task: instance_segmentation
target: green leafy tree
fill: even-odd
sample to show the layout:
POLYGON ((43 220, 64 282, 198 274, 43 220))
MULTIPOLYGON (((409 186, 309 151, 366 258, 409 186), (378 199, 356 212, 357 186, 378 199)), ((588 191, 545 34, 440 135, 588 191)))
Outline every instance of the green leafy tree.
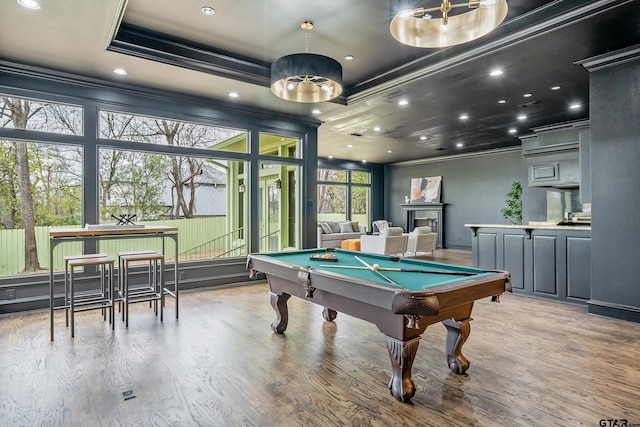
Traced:
POLYGON ((11 229, 15 228, 18 221, 19 208, 17 182, 17 174, 15 152, 13 145, 8 141, 0 141, 0 175, 2 178, 0 181, 0 228, 5 229, 11 229))
MULTIPOLYGON (((32 272, 40 269, 37 253, 35 230, 35 218, 32 187, 30 179, 30 168, 27 142, 21 141, 13 142, 16 164, 16 175, 18 186, 19 205, 22 222, 25 232, 25 272, 32 272)), ((14 98, 3 97, 0 112, 3 122, 3 127, 8 124, 17 129, 27 129, 27 122, 44 107, 36 105, 32 105, 31 101, 14 98)))
POLYGON ((506 195, 506 200, 507 208, 501 209, 502 215, 513 224, 522 224, 522 187, 520 182, 513 182, 510 190, 506 195))

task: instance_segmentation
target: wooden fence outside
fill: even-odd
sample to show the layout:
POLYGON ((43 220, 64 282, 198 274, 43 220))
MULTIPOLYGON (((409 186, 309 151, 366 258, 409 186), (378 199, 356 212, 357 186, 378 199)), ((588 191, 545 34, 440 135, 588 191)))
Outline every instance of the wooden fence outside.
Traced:
MULTIPOLYGON (((195 259, 208 258, 212 256, 209 249, 202 254, 190 252, 184 253, 192 248, 207 247, 206 243, 228 233, 226 226, 226 217, 213 217, 158 221, 146 221, 144 225, 153 226, 161 225, 179 227, 178 238, 179 252, 183 254, 180 259, 195 259)), ((24 255, 25 251, 24 228, 14 230, 0 230, 0 276, 13 276, 24 270, 24 255)), ((99 251, 111 256, 117 256, 118 252, 127 251, 150 250, 162 251, 162 245, 161 239, 155 238, 141 239, 104 240, 100 242, 99 251)), ((36 227, 36 242, 40 267, 49 270, 49 230, 56 227, 36 227)), ((60 270, 64 269, 63 257, 67 255, 82 254, 82 242, 71 242, 56 246, 54 254, 54 270, 60 270)), ((173 241, 167 238, 165 252, 171 258, 174 252, 173 241)), ((74 228, 69 225, 63 228, 74 228)), ((220 248, 221 253, 225 252, 220 248)))

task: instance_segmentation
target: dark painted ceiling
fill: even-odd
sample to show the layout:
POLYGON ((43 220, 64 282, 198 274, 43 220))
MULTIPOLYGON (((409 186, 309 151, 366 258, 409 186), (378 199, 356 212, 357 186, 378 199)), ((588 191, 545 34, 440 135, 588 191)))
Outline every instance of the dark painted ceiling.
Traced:
MULTIPOLYGON (((521 142, 516 136, 529 133, 531 128, 568 121, 588 118, 588 72, 574 62, 640 43, 640 1, 508 0, 509 13, 502 25, 488 36, 466 44, 444 49, 423 49, 401 45, 389 34, 390 6, 389 0, 370 0, 365 2, 281 0, 246 1, 210 0, 109 0, 97 5, 81 0, 43 0, 40 11, 28 11, 9 0, 0 5, 0 15, 7 18, 0 28, 0 54, 3 59, 112 80, 123 79, 110 73, 115 66, 125 66, 129 73, 124 80, 135 84, 203 96, 323 122, 319 129, 319 156, 351 160, 387 163, 517 146, 521 142), (279 99, 269 91, 269 66, 277 57, 305 50, 305 36, 299 24, 308 19, 316 26, 308 35, 309 52, 333 57, 342 64, 345 90, 337 101, 318 104, 300 104, 279 99), (206 4, 217 10, 213 16, 203 15, 199 9, 206 4), (505 74, 489 78, 490 70, 501 67, 505 74), (226 96, 232 89, 241 95, 233 101, 226 96), (406 98, 410 103, 402 108, 396 102, 406 98), (581 104, 579 109, 568 109, 571 103, 581 104), (351 62, 343 58, 348 54, 356 56, 351 62)), ((435 0, 425 0, 415 5, 436 5, 435 0)))

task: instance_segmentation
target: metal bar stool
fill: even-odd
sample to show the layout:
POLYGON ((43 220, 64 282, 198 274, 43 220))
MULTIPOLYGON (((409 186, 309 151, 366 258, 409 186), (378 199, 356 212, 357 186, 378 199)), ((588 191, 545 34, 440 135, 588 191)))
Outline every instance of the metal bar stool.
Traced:
POLYGON ((144 251, 132 253, 123 253, 119 254, 120 277, 119 292, 118 300, 124 304, 124 309, 121 313, 127 329, 129 322, 129 304, 141 302, 153 302, 156 317, 158 313, 158 304, 160 307, 160 320, 163 321, 164 292, 163 294, 165 258, 164 255, 150 251, 144 251), (148 278, 147 282, 141 285, 130 285, 130 264, 137 262, 148 262, 148 278))
POLYGON ((63 257, 65 267, 64 278, 64 307, 56 307, 65 309, 65 321, 67 328, 69 325, 69 303, 70 305, 69 296, 69 268, 68 264, 70 260, 76 259, 80 259, 101 258, 107 256, 103 254, 85 254, 81 255, 72 255, 63 257))
POLYGON ((75 321, 74 316, 75 312, 99 309, 103 309, 103 317, 106 317, 105 309, 109 309, 109 320, 113 329, 115 328, 114 315, 114 267, 115 259, 112 257, 103 256, 101 257, 85 257, 68 259, 67 263, 69 270, 69 298, 68 309, 70 313, 71 336, 74 337, 75 333, 74 325, 75 321), (80 293, 76 297, 75 280, 76 268, 82 268, 95 265, 99 267, 101 291, 80 293))
MULTIPOLYGON (((119 252, 118 255, 118 273, 119 271, 116 293, 115 293, 118 304, 118 313, 122 312, 122 291, 124 287, 123 284, 124 284, 123 280, 125 275, 121 273, 124 271, 124 264, 123 257, 128 256, 148 254, 157 254, 157 252, 152 250, 143 250, 139 251, 119 252)), ((151 277, 149 277, 149 283, 151 283, 151 277)), ((151 274, 151 268, 148 273, 151 274)), ((124 320, 124 312, 122 315, 124 320)), ((151 301, 150 304, 151 307, 151 301)))

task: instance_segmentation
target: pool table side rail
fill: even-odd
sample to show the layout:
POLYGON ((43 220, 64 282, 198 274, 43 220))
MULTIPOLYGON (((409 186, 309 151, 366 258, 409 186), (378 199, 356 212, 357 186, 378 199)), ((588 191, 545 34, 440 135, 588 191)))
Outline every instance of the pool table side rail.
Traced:
POLYGON ((294 283, 298 283, 300 270, 308 271, 310 288, 319 289, 348 298, 366 302, 391 311, 396 292, 405 295, 411 295, 421 298, 436 295, 441 306, 459 305, 471 301, 487 297, 496 297, 506 291, 512 292, 508 272, 495 271, 431 287, 427 290, 417 291, 408 290, 389 284, 385 284, 342 274, 332 271, 312 267, 302 266, 283 261, 277 257, 267 256, 259 254, 249 254, 247 261, 247 269, 251 271, 251 277, 256 277, 256 272, 264 273, 268 277, 272 275, 294 283))
POLYGON ((309 271, 311 277, 316 276, 311 282, 311 286, 347 298, 367 301, 382 308, 389 309, 391 297, 398 287, 351 277, 341 274, 315 268, 309 268, 281 261, 277 259, 262 257, 251 254, 248 258, 247 269, 251 270, 250 277, 254 277, 257 272, 265 274, 267 278, 271 275, 294 283, 298 283, 298 274, 301 269, 309 271))

